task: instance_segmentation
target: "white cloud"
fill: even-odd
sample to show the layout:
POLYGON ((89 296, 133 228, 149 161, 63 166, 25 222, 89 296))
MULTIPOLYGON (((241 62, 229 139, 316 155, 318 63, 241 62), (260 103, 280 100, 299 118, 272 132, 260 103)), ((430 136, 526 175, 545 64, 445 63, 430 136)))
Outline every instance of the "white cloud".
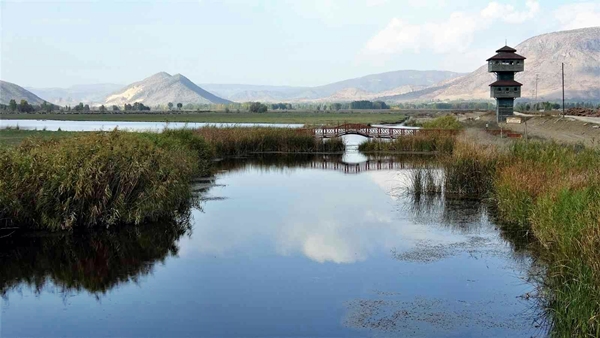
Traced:
POLYGON ((378 6, 383 5, 389 2, 389 0, 366 0, 366 3, 367 7, 374 7, 378 6))
POLYGON ((491 2, 484 9, 477 13, 453 12, 446 20, 416 24, 411 24, 399 18, 393 18, 384 29, 379 32, 368 41, 363 51, 364 54, 378 55, 393 54, 409 51, 418 52, 422 50, 429 50, 435 53, 444 54, 453 51, 464 52, 470 48, 476 32, 488 28, 496 21, 511 23, 522 23, 536 17, 540 9, 539 1, 527 0, 525 4, 526 9, 522 11, 515 10, 514 6, 491 2))
POLYGON ((561 25, 560 29, 564 30, 600 26, 600 3, 593 3, 590 2, 586 3, 582 3, 565 5, 561 7, 554 12, 554 16, 561 25))
POLYGON ((498 20, 509 23, 521 23, 533 19, 540 10, 540 6, 538 1, 528 0, 525 5, 528 10, 520 12, 515 9, 514 6, 506 4, 501 4, 495 1, 488 4, 486 8, 482 10, 480 14, 483 19, 490 20, 498 20))

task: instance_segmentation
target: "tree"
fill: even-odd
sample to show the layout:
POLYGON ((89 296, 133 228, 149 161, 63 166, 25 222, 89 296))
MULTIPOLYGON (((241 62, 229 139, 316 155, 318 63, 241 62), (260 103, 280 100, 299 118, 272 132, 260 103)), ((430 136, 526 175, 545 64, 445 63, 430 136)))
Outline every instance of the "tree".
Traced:
POLYGON ((177 103, 177 106, 178 110, 181 110, 183 106, 182 103, 177 103))
POLYGON ((258 113, 263 113, 267 111, 268 109, 269 108, 265 105, 259 102, 252 102, 249 107, 249 111, 251 112, 258 113))
POLYGON ((75 106, 74 110, 78 112, 80 112, 84 110, 84 106, 83 103, 80 102, 77 106, 75 106))
POLYGON ((120 111, 119 107, 115 105, 113 105, 112 108, 113 111, 120 111))
POLYGON ((89 112, 90 110, 90 106, 87 104, 86 104, 83 109, 85 113, 86 112, 89 112))
POLYGON ((15 100, 13 99, 11 99, 9 103, 9 110, 14 112, 15 111, 17 110, 17 104, 15 100))
POLYGON ((171 110, 172 110, 173 106, 173 104, 174 103, 170 102, 168 104, 168 109, 171 110))
POLYGON ((27 113, 33 111, 33 107, 31 105, 30 106, 26 100, 21 100, 21 101, 18 108, 20 112, 22 112, 27 113))
POLYGON ((106 112, 106 107, 103 105, 102 104, 99 108, 99 111, 102 112, 106 112))

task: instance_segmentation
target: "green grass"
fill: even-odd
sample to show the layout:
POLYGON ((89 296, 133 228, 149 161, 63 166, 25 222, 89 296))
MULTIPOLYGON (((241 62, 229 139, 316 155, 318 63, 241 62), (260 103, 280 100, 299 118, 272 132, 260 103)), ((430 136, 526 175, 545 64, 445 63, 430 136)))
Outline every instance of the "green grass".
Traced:
POLYGON ((171 220, 181 212, 181 207, 191 200, 190 180, 193 176, 208 172, 209 159, 200 157, 210 152, 208 145, 191 131, 176 131, 159 134, 132 133, 113 131, 78 134, 71 137, 45 139, 35 138, 27 139, 15 147, 0 147, 0 207, 0 219, 10 219, 14 226, 50 230, 58 230, 93 227, 109 227, 127 224, 139 224, 150 221, 171 220))
POLYGON ((20 143, 25 139, 33 137, 45 139, 58 138, 75 135, 77 132, 53 131, 24 130, 22 129, 0 129, 0 146, 4 145, 7 146, 12 146, 16 145, 20 143))
POLYGON ((422 124, 422 127, 428 129, 453 129, 457 130, 463 128, 462 124, 457 120, 455 116, 451 115, 444 115, 446 116, 441 116, 434 119, 430 121, 427 121, 422 124))
POLYGON ((376 139, 372 139, 359 145, 359 150, 362 152, 427 152, 450 153, 452 152, 456 140, 456 136, 449 134, 425 133, 419 133, 415 135, 400 136, 395 139, 387 141, 381 141, 376 139))
POLYGON ((540 292, 552 330, 551 335, 558 337, 597 337, 600 333, 600 249, 600 160, 600 151, 579 146, 573 146, 536 142, 517 142, 508 150, 500 151, 475 145, 458 144, 452 156, 444 160, 445 190, 451 189, 459 192, 460 196, 484 198, 491 197, 496 207, 498 220, 504 230, 532 235, 542 259, 547 265, 540 292))
POLYGON ((336 138, 330 139, 325 142, 316 138, 309 132, 305 130, 284 128, 274 128, 264 127, 244 128, 236 127, 228 128, 206 127, 195 130, 195 133, 199 135, 207 141, 213 148, 217 156, 237 156, 263 152, 299 153, 334 152, 340 152, 344 151, 345 146, 341 138, 336 138))
POLYGON ((406 117, 403 113, 395 111, 379 112, 374 111, 338 112, 325 112, 292 111, 286 112, 251 113, 247 112, 238 113, 210 112, 171 114, 166 113, 136 114, 131 113, 123 114, 1 114, 0 119, 37 119, 83 121, 121 121, 154 122, 195 122, 218 123, 271 123, 294 124, 324 124, 333 125, 347 123, 395 123, 403 121, 406 117))

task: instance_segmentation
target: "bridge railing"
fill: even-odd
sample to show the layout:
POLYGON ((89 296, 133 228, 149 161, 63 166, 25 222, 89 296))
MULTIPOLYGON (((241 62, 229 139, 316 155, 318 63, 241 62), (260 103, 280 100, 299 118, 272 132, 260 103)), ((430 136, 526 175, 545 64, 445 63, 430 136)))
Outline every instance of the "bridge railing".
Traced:
POLYGON ((368 125, 358 124, 344 124, 344 125, 329 127, 325 126, 308 129, 305 129, 317 137, 324 138, 339 137, 345 135, 353 134, 360 135, 371 138, 393 138, 421 134, 434 134, 453 135, 457 134, 458 130, 442 129, 427 129, 405 128, 396 128, 374 127, 368 125))

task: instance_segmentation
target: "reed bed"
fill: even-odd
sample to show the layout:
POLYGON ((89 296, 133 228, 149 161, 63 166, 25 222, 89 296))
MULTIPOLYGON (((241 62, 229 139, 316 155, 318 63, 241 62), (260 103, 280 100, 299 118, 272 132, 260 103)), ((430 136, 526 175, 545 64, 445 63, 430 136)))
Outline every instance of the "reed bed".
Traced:
MULTIPOLYGON (((460 141, 455 145, 453 154, 441 158, 443 173, 443 194, 465 198, 490 198, 497 210, 498 218, 504 229, 532 235, 540 250, 540 255, 547 264, 547 271, 541 292, 548 312, 553 336, 596 337, 600 335, 600 169, 600 152, 580 146, 569 146, 552 143, 534 143, 517 142, 504 151, 460 141)), ((428 179, 424 175, 420 175, 421 182, 417 186, 426 187, 428 179)))
POLYGON ((0 165, 3 169, 0 173, 0 218, 11 219, 12 226, 52 230, 97 227, 108 227, 125 224, 139 224, 143 222, 175 218, 191 197, 190 180, 193 176, 208 170, 208 161, 199 157, 210 149, 201 138, 185 131, 159 134, 130 133, 114 131, 83 134, 65 138, 48 140, 29 139, 15 147, 0 148, 0 165))
POLYGON ((448 134, 428 133, 416 133, 418 134, 402 136, 392 140, 387 141, 377 140, 371 140, 360 145, 358 149, 362 152, 425 152, 448 153, 452 153, 456 140, 456 136, 448 134))
POLYGON ((216 156, 241 156, 253 153, 280 152, 284 153, 321 152, 340 152, 344 151, 344 144, 341 138, 328 139, 324 141, 317 139, 310 133, 305 130, 299 130, 287 128, 253 127, 254 128, 235 127, 227 128, 205 127, 196 130, 196 133, 205 139, 214 149, 216 156))

